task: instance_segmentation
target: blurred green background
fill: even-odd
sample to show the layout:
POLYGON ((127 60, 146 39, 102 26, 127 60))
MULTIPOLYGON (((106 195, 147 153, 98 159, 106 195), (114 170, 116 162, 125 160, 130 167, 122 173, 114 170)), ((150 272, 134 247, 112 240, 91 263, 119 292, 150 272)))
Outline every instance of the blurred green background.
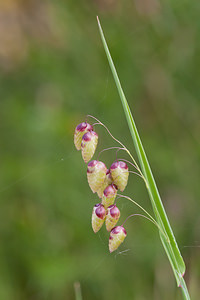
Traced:
MULTIPOLYGON (((112 78, 101 42, 95 15, 99 16, 125 92, 137 124, 169 218, 187 267, 185 276, 192 299, 199 299, 200 289, 200 225, 199 206, 200 190, 199 186, 200 170, 200 89, 199 85, 200 71, 200 2, 193 0, 176 1, 170 0, 95 0, 76 1, 0 0, 0 80, 0 199, 0 300, 10 300, 75 299, 74 282, 80 282, 83 300, 112 300, 133 299, 140 300, 153 299, 158 300, 181 299, 181 290, 177 289, 173 274, 155 227, 142 218, 132 218, 125 224, 128 234, 126 240, 117 251, 110 255, 108 251, 108 234, 104 228, 95 235, 91 228, 91 214, 94 204, 99 202, 97 196, 92 194, 86 179, 86 166, 73 144, 73 136, 76 125, 85 120, 86 114, 92 114, 106 124, 114 135, 125 144, 136 157, 117 91, 112 78)), ((132 197, 152 213, 151 206, 144 184, 138 176, 130 175, 129 183, 124 194, 132 197)), ((96 125, 95 129, 99 135, 99 143, 95 158, 101 149, 116 145, 102 127, 96 125)), ((140 211, 130 202, 122 198, 118 203, 121 213, 121 223, 129 215, 140 211)), ((103 152, 101 158, 109 168, 115 158, 115 151, 103 152)), ((126 157, 123 152, 119 157, 126 157)))

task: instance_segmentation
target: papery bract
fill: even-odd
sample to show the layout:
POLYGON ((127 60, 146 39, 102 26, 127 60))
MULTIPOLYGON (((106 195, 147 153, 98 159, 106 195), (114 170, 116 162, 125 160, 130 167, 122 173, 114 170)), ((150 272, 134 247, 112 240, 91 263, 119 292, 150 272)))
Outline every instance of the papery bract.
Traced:
POLYGON ((81 123, 76 127, 74 135, 74 143, 77 150, 81 150, 81 144, 83 135, 88 132, 93 130, 92 124, 91 126, 90 124, 86 122, 83 122, 81 123))
POLYGON ((105 222, 107 231, 111 231, 111 229, 113 229, 117 223, 120 217, 120 211, 117 207, 115 203, 114 205, 109 206, 107 209, 106 221, 105 222))
POLYGON ((116 250, 121 244, 124 240, 127 234, 126 231, 123 226, 119 226, 115 227, 111 230, 109 240, 109 249, 110 253, 116 250))
POLYGON ((103 162, 95 160, 93 160, 88 163, 87 173, 87 177, 88 181, 90 187, 94 194, 101 186, 102 186, 106 177, 107 168, 103 162))
POLYGON ((106 208, 114 203, 117 193, 117 187, 113 184, 112 184, 107 187, 106 188, 103 193, 102 199, 102 203, 105 207, 106 208))
POLYGON ((85 133, 82 138, 81 146, 82 152, 82 156, 85 163, 87 163, 93 156, 95 152, 97 146, 98 140, 98 136, 96 132, 92 131, 85 133))
POLYGON ((129 175, 128 168, 127 164, 125 162, 121 161, 116 161, 118 162, 115 162, 111 165, 110 170, 113 181, 116 185, 120 191, 124 191, 125 188, 127 184, 129 175))
POLYGON ((112 182, 112 178, 110 172, 110 170, 107 170, 105 179, 103 183, 99 188, 97 191, 97 193, 99 197, 100 198, 104 197, 103 196, 103 193, 107 186, 111 184, 112 182))
POLYGON ((101 203, 99 203, 95 205, 93 209, 92 216, 92 226, 93 230, 95 233, 99 231, 103 224, 106 216, 106 211, 104 207, 101 203))

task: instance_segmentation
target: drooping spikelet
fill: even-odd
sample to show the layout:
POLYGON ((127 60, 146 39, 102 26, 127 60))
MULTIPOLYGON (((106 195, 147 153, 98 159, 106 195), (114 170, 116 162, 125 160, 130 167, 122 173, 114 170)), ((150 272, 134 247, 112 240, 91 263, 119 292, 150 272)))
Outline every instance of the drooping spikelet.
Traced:
POLYGON ((93 209, 92 216, 92 226, 93 230, 95 233, 99 231, 103 224, 106 216, 106 211, 104 207, 101 203, 97 204, 96 204, 93 209))
POLYGON ((98 136, 96 132, 92 131, 85 133, 82 138, 81 146, 82 152, 82 156, 85 163, 87 163, 93 156, 95 152, 97 146, 98 140, 98 136))
POLYGON ((105 180, 106 176, 107 169, 104 163, 100 161, 94 160, 93 160, 88 163, 87 173, 87 177, 88 181, 90 187, 94 194, 101 186, 102 186, 105 180))
POLYGON ((111 231, 114 228, 118 221, 120 217, 120 211, 117 207, 115 203, 114 205, 109 206, 107 209, 106 221, 105 222, 107 231, 111 231))
POLYGON ((90 124, 86 122, 83 122, 81 123, 76 127, 74 135, 74 143, 77 150, 81 150, 81 146, 82 138, 85 133, 93 130, 93 128, 90 124))
POLYGON ((126 231, 123 226, 118 226, 116 227, 115 227, 111 230, 109 240, 109 249, 110 253, 116 250, 124 240, 127 234, 126 231))
POLYGON ((106 208, 114 203, 117 193, 117 187, 113 184, 112 184, 107 187, 106 188, 103 193, 102 199, 102 203, 104 206, 106 208))
POLYGON ((106 189, 106 187, 112 183, 112 178, 110 172, 110 170, 107 170, 105 179, 103 183, 99 188, 97 191, 97 193, 100 199, 101 198, 102 198, 104 190, 106 189))
POLYGON ((127 184, 129 175, 128 168, 127 164, 125 162, 121 161, 116 161, 118 162, 115 162, 111 165, 110 170, 113 181, 113 183, 117 186, 120 191, 124 191, 125 188, 127 184))

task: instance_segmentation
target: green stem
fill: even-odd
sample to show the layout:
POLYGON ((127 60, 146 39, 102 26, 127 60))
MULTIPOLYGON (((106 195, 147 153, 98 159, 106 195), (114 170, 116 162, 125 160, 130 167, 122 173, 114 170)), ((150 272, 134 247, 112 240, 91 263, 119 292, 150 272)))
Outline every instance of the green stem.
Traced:
POLYGON ((182 290, 182 294, 184 299, 186 300, 190 300, 190 296, 184 279, 183 276, 180 282, 180 286, 182 290))

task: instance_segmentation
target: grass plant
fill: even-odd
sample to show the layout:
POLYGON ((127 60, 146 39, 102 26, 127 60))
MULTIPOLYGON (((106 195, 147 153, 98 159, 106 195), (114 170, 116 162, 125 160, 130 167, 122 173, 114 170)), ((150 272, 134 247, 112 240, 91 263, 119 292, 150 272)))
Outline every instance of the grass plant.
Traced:
MULTIPOLYGON (((174 235, 167 216, 158 191, 147 157, 144 149, 134 120, 123 90, 115 67, 108 47, 106 42, 102 28, 99 20, 97 16, 98 25, 105 52, 112 72, 117 89, 119 94, 126 118, 133 141, 138 158, 139 162, 144 178, 145 185, 150 198, 155 218, 158 224, 158 229, 161 241, 171 265, 178 287, 181 287, 183 298, 189 300, 190 298, 188 290, 184 279, 185 269, 185 264, 182 257, 180 252, 174 235)), ((135 164, 135 162, 131 153, 128 153, 132 159, 135 164)))

